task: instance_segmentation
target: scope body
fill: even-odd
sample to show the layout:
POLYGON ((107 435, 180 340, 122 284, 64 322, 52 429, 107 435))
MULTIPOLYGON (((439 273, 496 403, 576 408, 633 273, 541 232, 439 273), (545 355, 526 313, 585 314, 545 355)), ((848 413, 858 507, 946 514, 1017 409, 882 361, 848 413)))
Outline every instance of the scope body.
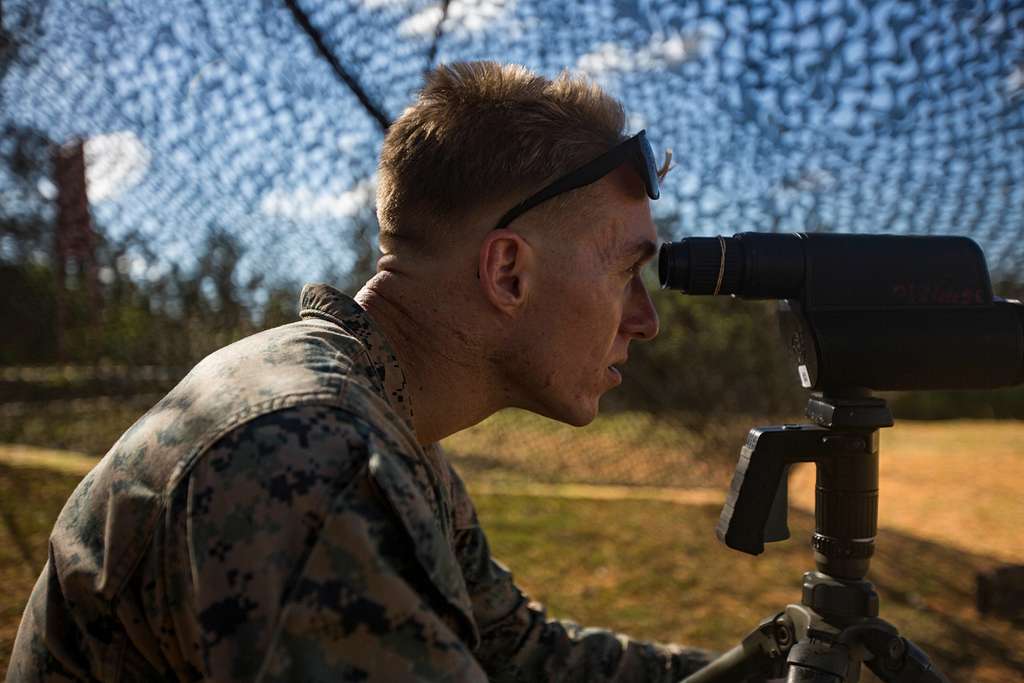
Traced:
POLYGON ((828 234, 786 234, 746 232, 729 237, 696 237, 662 245, 659 255, 660 285, 690 294, 728 294, 748 299, 779 299, 780 332, 796 361, 798 379, 804 387, 820 391, 940 389, 987 389, 1018 384, 1024 379, 1024 305, 994 297, 983 251, 967 237, 828 234))

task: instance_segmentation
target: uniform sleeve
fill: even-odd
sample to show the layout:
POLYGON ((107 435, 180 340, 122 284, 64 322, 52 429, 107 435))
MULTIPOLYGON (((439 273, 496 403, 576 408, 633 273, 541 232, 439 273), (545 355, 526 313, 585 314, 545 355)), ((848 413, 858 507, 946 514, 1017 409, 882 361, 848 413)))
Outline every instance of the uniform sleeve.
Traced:
POLYGON ((515 584, 509 570, 491 556, 486 536, 480 527, 470 499, 457 475, 453 475, 453 497, 455 501, 457 551, 471 598, 481 640, 475 655, 493 682, 550 681, 601 683, 653 682, 675 683, 708 663, 712 656, 704 650, 643 642, 602 629, 582 628, 572 622, 548 619, 542 606, 530 600, 515 584))
POLYGON ((267 415, 221 439, 193 469, 187 483, 187 524, 170 521, 185 537, 168 543, 171 563, 188 562, 190 584, 168 592, 187 596, 174 619, 184 648, 194 651, 202 678, 219 682, 240 681, 486 681, 485 676, 459 636, 410 551, 410 542, 368 474, 365 440, 344 412, 323 408, 300 408, 267 415))

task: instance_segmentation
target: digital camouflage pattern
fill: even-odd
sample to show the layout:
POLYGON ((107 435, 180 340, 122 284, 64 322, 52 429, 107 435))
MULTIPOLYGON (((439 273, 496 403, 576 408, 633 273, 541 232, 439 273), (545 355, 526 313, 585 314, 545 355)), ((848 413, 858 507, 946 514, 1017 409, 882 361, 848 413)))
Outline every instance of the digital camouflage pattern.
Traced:
POLYGON ((8 681, 403 681, 675 681, 707 660, 703 652, 638 642, 609 632, 551 620, 515 586, 509 572, 492 558, 466 489, 437 446, 417 445, 403 373, 390 346, 356 302, 324 284, 303 289, 300 321, 248 337, 207 357, 122 437, 74 491, 52 530, 49 558, 26 607, 8 671, 8 681))

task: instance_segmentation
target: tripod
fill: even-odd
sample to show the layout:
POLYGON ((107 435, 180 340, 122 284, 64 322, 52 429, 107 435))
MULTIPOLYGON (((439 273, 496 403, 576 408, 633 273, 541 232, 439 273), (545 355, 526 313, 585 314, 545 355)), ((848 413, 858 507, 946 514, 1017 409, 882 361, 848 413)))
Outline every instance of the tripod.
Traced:
POLYGON ((817 570, 804 573, 801 603, 788 605, 782 612, 761 622, 741 643, 681 683, 717 683, 784 679, 789 683, 857 683, 863 662, 883 681, 905 683, 949 683, 917 646, 899 634, 893 625, 879 618, 879 599, 871 583, 864 579, 873 553, 877 528, 879 429, 894 424, 886 402, 861 391, 847 391, 840 394, 812 394, 806 411, 813 424, 772 426, 752 429, 743 448, 715 534, 730 547, 755 555, 763 552, 765 542, 789 538, 786 516, 788 466, 796 462, 815 462, 817 470, 814 531, 812 542, 817 570))

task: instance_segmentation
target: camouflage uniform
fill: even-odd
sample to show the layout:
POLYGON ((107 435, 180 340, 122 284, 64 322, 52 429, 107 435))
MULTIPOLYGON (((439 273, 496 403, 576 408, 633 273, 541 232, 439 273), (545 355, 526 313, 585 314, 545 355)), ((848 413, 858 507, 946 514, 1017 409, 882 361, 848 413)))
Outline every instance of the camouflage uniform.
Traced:
POLYGON ((404 376, 389 345, 358 303, 320 284, 303 289, 300 321, 248 337, 207 357, 116 443, 71 495, 53 530, 48 560, 25 609, 8 673, 8 681, 122 680, 311 681, 675 681, 705 661, 704 653, 637 642, 608 632, 551 620, 515 586, 508 571, 492 558, 464 485, 436 446, 420 448, 414 435, 404 376))

